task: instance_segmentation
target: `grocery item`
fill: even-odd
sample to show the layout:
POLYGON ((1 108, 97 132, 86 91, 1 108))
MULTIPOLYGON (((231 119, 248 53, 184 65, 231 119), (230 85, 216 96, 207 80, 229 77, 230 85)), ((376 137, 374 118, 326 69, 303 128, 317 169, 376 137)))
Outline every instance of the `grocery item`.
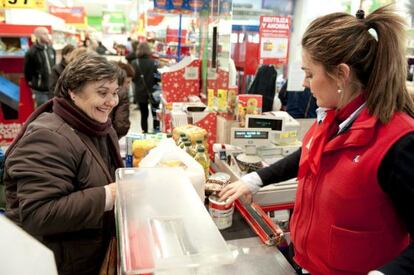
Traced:
POLYGON ((234 203, 228 206, 226 206, 227 201, 219 201, 219 197, 215 196, 216 195, 212 195, 210 196, 209 197, 209 212, 213 220, 217 226, 219 230, 225 229, 231 227, 234 209, 234 203))
POLYGON ((206 193, 218 192, 222 190, 223 187, 230 183, 230 175, 226 173, 220 172, 219 172, 212 175, 207 179, 205 187, 206 193))
POLYGON ((153 140, 135 140, 132 145, 133 159, 133 167, 138 167, 141 160, 147 155, 150 150, 156 146, 156 142, 153 140))
POLYGON ((204 142, 208 141, 207 140, 207 131, 204 129, 194 125, 188 124, 189 125, 178 126, 174 128, 173 132, 173 136, 174 140, 178 139, 181 133, 184 133, 192 143, 193 145, 197 140, 201 140, 204 142))
POLYGON ((209 159, 205 153, 205 149, 203 148, 198 148, 197 152, 194 158, 198 163, 200 163, 204 170, 205 178, 206 179, 208 178, 209 174, 209 159))

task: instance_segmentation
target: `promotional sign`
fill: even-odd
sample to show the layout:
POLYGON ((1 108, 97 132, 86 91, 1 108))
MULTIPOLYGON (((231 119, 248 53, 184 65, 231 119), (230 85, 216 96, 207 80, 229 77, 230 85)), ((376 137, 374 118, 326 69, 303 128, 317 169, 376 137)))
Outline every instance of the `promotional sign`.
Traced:
POLYGON ((0 0, 1 6, 3 8, 17 8, 36 9, 43 9, 45 6, 45 0, 0 0))
POLYGON ((260 58, 261 64, 283 64, 287 63, 288 57, 290 26, 291 22, 290 17, 284 16, 260 16, 260 27, 259 31, 260 35, 260 58))
POLYGON ((49 6, 49 13, 60 18, 64 19, 66 24, 85 24, 85 21, 86 17, 84 7, 63 7, 49 6))

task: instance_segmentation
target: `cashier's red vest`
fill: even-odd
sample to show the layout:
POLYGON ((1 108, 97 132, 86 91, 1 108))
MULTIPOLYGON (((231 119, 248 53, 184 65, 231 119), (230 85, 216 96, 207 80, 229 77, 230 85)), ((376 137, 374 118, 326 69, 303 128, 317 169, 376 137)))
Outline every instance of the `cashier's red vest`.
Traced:
MULTIPOLYGON (((382 124, 374 117, 370 116, 365 108, 360 114, 349 131, 337 136, 326 143, 322 154, 319 172, 314 176, 310 170, 299 181, 294 211, 291 223, 292 240, 295 248, 295 259, 298 264, 313 274, 364 274, 383 265, 399 255, 402 250, 408 245, 409 237, 406 229, 400 220, 387 194, 383 192, 377 178, 377 171, 386 153, 397 140, 408 133, 414 131, 414 119, 403 113, 396 113, 388 124, 382 124)), ((311 138, 312 128, 304 138, 303 146, 306 146, 311 138)), ((305 152, 302 148, 302 158, 305 152)))

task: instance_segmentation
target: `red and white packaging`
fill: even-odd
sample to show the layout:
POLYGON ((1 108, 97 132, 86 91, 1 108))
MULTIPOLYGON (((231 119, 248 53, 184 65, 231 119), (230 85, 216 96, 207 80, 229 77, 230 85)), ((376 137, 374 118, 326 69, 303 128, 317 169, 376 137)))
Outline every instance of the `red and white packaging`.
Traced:
POLYGON ((163 97, 166 102, 187 102, 189 96, 198 96, 200 92, 200 60, 192 58, 187 56, 178 63, 168 67, 159 69, 161 76, 162 89, 163 93, 163 97))

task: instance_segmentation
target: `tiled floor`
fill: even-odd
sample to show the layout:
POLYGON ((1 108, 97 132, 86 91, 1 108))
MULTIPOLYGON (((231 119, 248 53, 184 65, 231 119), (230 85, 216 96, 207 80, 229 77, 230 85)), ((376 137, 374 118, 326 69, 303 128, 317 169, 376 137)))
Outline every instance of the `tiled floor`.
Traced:
MULTIPOLYGON (((130 129, 128 133, 142 133, 142 130, 140 124, 141 118, 141 114, 139 110, 136 110, 136 105, 134 104, 130 104, 130 117, 131 125, 130 129)), ((151 132, 153 131, 153 127, 152 118, 151 112, 150 112, 148 120, 148 131, 151 132)))

